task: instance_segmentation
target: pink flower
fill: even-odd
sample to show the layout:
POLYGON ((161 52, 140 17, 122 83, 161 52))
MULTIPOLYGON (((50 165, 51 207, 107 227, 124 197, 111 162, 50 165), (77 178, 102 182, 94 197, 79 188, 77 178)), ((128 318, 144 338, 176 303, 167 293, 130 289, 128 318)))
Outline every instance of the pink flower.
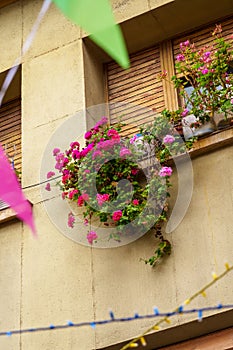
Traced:
POLYGON ((92 159, 94 159, 99 156, 102 156, 102 152, 98 150, 97 150, 95 151, 94 151, 92 155, 92 159))
POLYGON ((65 184, 69 178, 70 177, 69 174, 65 174, 67 175, 63 175, 62 178, 62 183, 65 184))
POLYGON ((84 138, 88 140, 89 139, 92 137, 92 132, 91 131, 87 131, 84 136, 84 138))
POLYGON ((119 139, 120 137, 120 136, 116 130, 114 129, 109 129, 107 133, 107 136, 112 138, 116 138, 119 139))
POLYGON ((76 189, 74 189, 70 191, 68 195, 69 199, 73 199, 74 195, 78 193, 78 190, 76 189))
POLYGON ((64 200, 65 199, 67 194, 69 193, 67 192, 62 192, 62 199, 64 200))
POLYGON ((107 123, 108 121, 107 117, 102 117, 101 119, 97 124, 97 126, 100 126, 107 123))
POLYGON ((172 168, 170 167, 168 167, 164 166, 159 172, 159 176, 162 177, 171 176, 172 172, 172 168))
POLYGON ((135 199, 132 201, 133 205, 139 205, 139 200, 135 199))
POLYGON ((75 219, 74 215, 70 212, 68 215, 68 227, 73 228, 74 227, 75 219))
POLYGON ((58 148, 54 148, 53 152, 53 156, 56 156, 60 151, 60 149, 58 148))
POLYGON ((181 114, 182 117, 186 117, 189 113, 189 111, 186 107, 181 114))
POLYGON ((103 205, 104 202, 109 200, 110 195, 108 194, 97 194, 97 195, 96 197, 99 205, 103 205))
POLYGON ((139 170, 134 168, 132 169, 131 170, 132 175, 136 175, 137 174, 139 170))
POLYGON ((185 60, 185 56, 183 54, 179 54, 176 56, 176 60, 179 62, 184 61, 185 60))
POLYGON ((104 141, 101 141, 99 142, 97 147, 100 149, 108 150, 109 149, 113 147, 113 143, 112 140, 108 140, 104 141))
POLYGON ((129 142, 132 144, 136 141, 138 137, 136 136, 138 135, 134 135, 130 140, 129 142))
POLYGON ((127 148, 126 147, 122 147, 120 151, 120 157, 124 157, 128 155, 131 155, 131 151, 127 148))
POLYGON ((87 235, 87 239, 89 244, 93 244, 93 241, 97 239, 98 237, 95 231, 90 231, 87 235))
POLYGON ((84 202, 89 200, 89 195, 85 193, 81 195, 80 195, 77 202, 78 206, 82 206, 84 203, 84 202))
POLYGON ((51 191, 51 188, 50 183, 47 183, 45 187, 45 190, 50 191, 51 191))
POLYGON ((82 195, 80 195, 77 202, 78 204, 78 206, 82 206, 84 203, 84 199, 82 195))
POLYGON ((90 143, 89 145, 80 152, 81 157, 85 157, 92 149, 94 147, 94 143, 90 143))
POLYGON ((170 144, 174 142, 175 140, 174 136, 170 135, 166 135, 163 139, 163 143, 166 144, 170 144))
POLYGON ((206 68, 205 68, 201 70, 202 74, 204 75, 208 73, 208 69, 206 68))
POLYGON ((231 100, 231 104, 233 104, 233 97, 231 100))
POLYGON ((87 193, 83 193, 82 196, 84 201, 88 201, 89 199, 89 195, 87 193))
POLYGON ((85 218, 84 221, 84 225, 87 226, 89 222, 88 223, 88 219, 85 218))
POLYGON ((75 141, 76 142, 71 142, 70 146, 72 149, 77 148, 79 149, 80 145, 79 142, 75 141))
POLYGON ((47 174, 47 179, 49 179, 55 175, 56 174, 52 171, 49 171, 47 174))
POLYGON ((80 150, 75 149, 77 150, 73 150, 72 154, 72 158, 75 159, 73 160, 80 159, 81 155, 82 154, 78 151, 80 150))
POLYGON ((185 48, 189 46, 190 44, 189 40, 184 41, 186 42, 181 42, 180 44, 180 48, 182 51, 186 49, 185 48))
POLYGON ((112 216, 112 219, 115 221, 119 221, 121 219, 122 215, 122 211, 120 210, 118 210, 114 212, 112 216))

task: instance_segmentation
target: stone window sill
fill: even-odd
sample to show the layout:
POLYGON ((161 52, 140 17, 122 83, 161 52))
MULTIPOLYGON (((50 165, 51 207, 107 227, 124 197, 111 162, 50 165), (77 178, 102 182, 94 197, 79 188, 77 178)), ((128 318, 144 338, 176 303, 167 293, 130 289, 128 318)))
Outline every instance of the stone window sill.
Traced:
MULTIPOLYGON (((1 208, 0 211, 0 225, 15 220, 19 220, 16 215, 15 211, 8 206, 1 208)), ((29 202, 31 206, 33 205, 31 204, 33 203, 29 202)))
POLYGON ((8 222, 16 219, 17 217, 14 211, 15 210, 13 210, 9 207, 5 208, 4 208, 0 210, 0 224, 8 222))
POLYGON ((199 139, 194 143, 193 147, 189 152, 191 158, 193 158, 206 153, 210 152, 219 148, 231 145, 233 145, 233 127, 229 127, 229 128, 223 130, 219 130, 214 132, 211 134, 199 139))

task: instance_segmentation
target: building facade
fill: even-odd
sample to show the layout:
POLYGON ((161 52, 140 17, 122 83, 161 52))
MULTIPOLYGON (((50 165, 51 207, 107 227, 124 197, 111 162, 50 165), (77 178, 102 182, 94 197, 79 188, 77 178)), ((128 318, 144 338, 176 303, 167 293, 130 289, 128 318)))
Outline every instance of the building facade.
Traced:
MULTIPOLYGON (((45 199, 41 194, 41 165, 46 153, 46 148, 56 130, 77 113, 79 119, 77 135, 83 134, 94 123, 96 110, 93 106, 101 106, 101 112, 108 114, 111 123, 115 122, 115 115, 124 113, 129 133, 135 133, 138 126, 150 121, 155 110, 159 112, 164 108, 177 108, 179 104, 178 98, 168 84, 157 79, 157 74, 166 68, 171 76, 174 72, 174 60, 179 42, 188 39, 204 44, 216 24, 222 24, 225 37, 233 33, 233 0, 192 0, 111 0, 115 17, 122 29, 131 60, 131 69, 124 71, 90 40, 85 32, 67 20, 53 3, 45 16, 29 51, 23 58, 19 69, 6 95, 0 110, 0 141, 17 170, 21 173, 21 181, 26 197, 32 203, 38 238, 34 240, 28 228, 16 219, 14 213, 2 204, 0 215, 0 331, 40 327, 52 324, 65 324, 69 320, 76 323, 100 320, 109 318, 109 309, 113 310, 116 317, 127 317, 136 314, 150 314, 156 305, 161 311, 169 312, 210 281, 212 270, 219 274, 224 270, 224 262, 232 263, 233 232, 232 227, 233 197, 232 163, 233 149, 233 127, 218 132, 198 141, 191 153, 193 173, 193 188, 191 202, 181 223, 168 237, 174 247, 171 256, 154 269, 144 264, 140 259, 150 256, 156 244, 152 233, 147 234, 129 245, 108 249, 97 249, 79 244, 62 234, 45 210, 45 199)), ((120 323, 114 323, 93 327, 89 326, 5 336, 0 336, 0 348, 6 350, 27 350, 52 349, 63 350, 120 349, 126 341, 138 335, 153 324, 154 320, 146 319, 120 323)), ((147 349, 233 349, 233 310, 206 311, 201 322, 197 322, 197 314, 181 315, 171 318, 171 323, 163 325, 160 330, 147 335, 147 349)), ((42 5, 41 0, 28 0, 8 1, 0 1, 0 34, 1 38, 0 81, 4 80, 5 75, 20 55, 22 47, 42 5)), ((197 308, 221 304, 232 304, 232 274, 230 273, 209 289, 206 298, 199 297, 189 306, 197 308)))

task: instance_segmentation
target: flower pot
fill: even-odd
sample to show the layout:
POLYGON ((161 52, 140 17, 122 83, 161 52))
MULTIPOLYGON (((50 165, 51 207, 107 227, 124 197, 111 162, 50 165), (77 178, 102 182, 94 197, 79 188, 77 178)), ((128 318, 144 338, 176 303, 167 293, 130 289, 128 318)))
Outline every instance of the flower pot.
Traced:
POLYGON ((220 130, 228 127, 233 125, 233 113, 231 112, 229 112, 226 117, 224 113, 214 113, 214 120, 216 124, 218 130, 220 130))
POLYGON ((208 122, 206 122, 200 126, 196 127, 192 127, 192 125, 198 122, 198 120, 193 114, 187 116, 182 119, 182 123, 183 127, 185 141, 191 138, 192 137, 201 137, 209 134, 215 131, 216 129, 216 125, 213 117, 212 119, 212 116, 208 122))

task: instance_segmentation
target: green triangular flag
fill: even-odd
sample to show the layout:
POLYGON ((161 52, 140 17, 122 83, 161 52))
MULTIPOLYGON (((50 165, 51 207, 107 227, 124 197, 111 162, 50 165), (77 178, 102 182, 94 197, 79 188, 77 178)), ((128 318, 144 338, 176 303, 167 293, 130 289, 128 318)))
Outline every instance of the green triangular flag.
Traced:
POLYGON ((103 49, 122 67, 126 69, 130 65, 127 51, 122 33, 120 27, 115 23, 111 7, 108 0, 53 0, 65 15, 82 28, 89 33, 92 40, 103 49))

